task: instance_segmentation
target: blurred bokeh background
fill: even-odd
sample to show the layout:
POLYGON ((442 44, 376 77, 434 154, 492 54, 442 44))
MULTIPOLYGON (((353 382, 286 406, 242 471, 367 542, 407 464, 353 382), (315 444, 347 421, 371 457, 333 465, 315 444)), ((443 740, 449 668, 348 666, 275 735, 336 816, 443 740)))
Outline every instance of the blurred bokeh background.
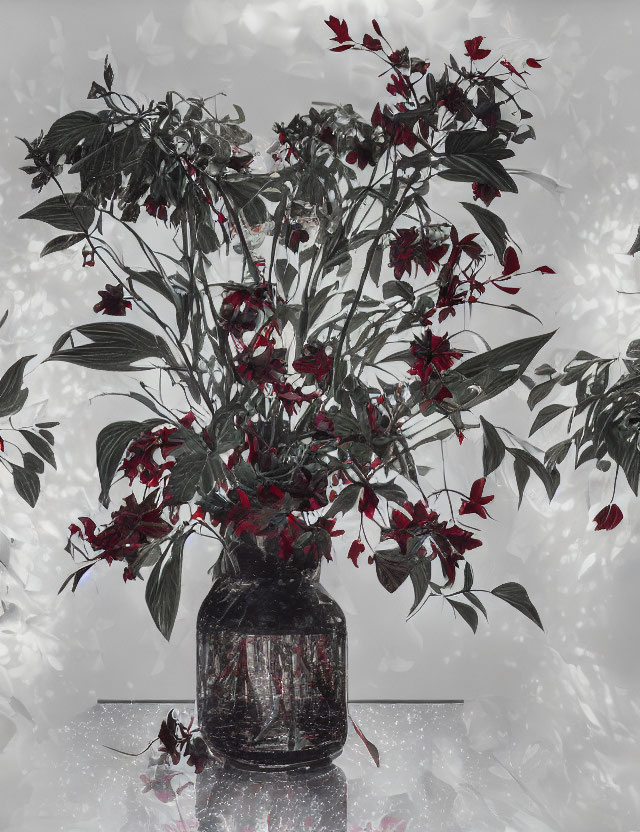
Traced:
MULTIPOLYGON (((640 222, 639 79, 640 6, 634 1, 406 0, 255 2, 218 0, 77 2, 70 0, 0 0, 1 129, 0 152, 0 312, 10 310, 0 334, 0 370, 25 353, 44 359, 58 336, 72 325, 88 321, 107 276, 83 267, 78 251, 38 258, 50 230, 16 218, 40 200, 21 171, 25 150, 15 136, 33 138, 63 112, 95 106, 85 98, 92 80, 100 80, 105 53, 109 53, 119 88, 138 98, 157 99, 173 88, 187 95, 226 94, 225 104, 241 104, 259 147, 268 145, 274 120, 286 120, 315 101, 349 102, 364 115, 387 94, 370 57, 361 53, 331 54, 328 14, 346 18, 352 33, 368 31, 374 16, 393 45, 430 60, 435 73, 451 53, 461 58, 465 39, 482 34, 487 46, 519 66, 528 56, 547 59, 528 78, 531 89, 520 101, 533 113, 537 140, 522 144, 513 166, 551 176, 562 188, 519 177, 519 195, 505 194, 494 206, 522 248, 522 266, 550 265, 557 274, 530 276, 515 301, 540 316, 544 326, 516 314, 475 311, 472 325, 494 344, 529 334, 558 329, 540 360, 560 368, 580 349, 616 357, 637 334, 638 296, 619 293, 640 291, 640 259, 626 256, 640 222)), ((538 482, 531 482, 519 512, 513 472, 501 470, 490 478, 495 521, 485 526, 483 546, 470 554, 479 588, 514 580, 524 583, 545 624, 544 633, 501 601, 492 602, 475 635, 440 602, 431 601, 417 617, 404 622, 413 597, 409 586, 390 597, 363 558, 358 570, 345 558, 350 535, 338 539, 333 563, 324 568, 323 582, 349 615, 350 696, 356 699, 465 699, 469 734, 478 747, 490 748, 527 782, 562 830, 639 830, 637 781, 640 686, 638 596, 640 588, 639 521, 633 497, 623 482, 617 498, 626 518, 614 532, 594 532, 592 517, 609 499, 613 476, 584 467, 574 473, 569 459, 563 465, 563 482, 551 505, 538 482)), ((35 365, 27 377, 31 407, 16 418, 15 425, 55 419, 58 471, 47 470, 41 499, 33 511, 15 496, 9 476, 0 471, 0 749, 21 753, 97 699, 190 699, 195 687, 195 615, 205 593, 214 552, 196 541, 185 553, 184 594, 170 645, 155 630, 144 603, 144 584, 123 584, 120 568, 97 567, 74 595, 55 593, 73 565, 64 548, 68 525, 82 514, 96 514, 99 487, 95 463, 95 439, 100 428, 115 418, 145 418, 141 407, 120 397, 95 397, 104 392, 130 389, 131 379, 59 364, 35 365)), ((485 417, 526 437, 531 420, 523 384, 483 408, 485 417)), ((461 448, 454 442, 446 448, 448 472, 467 487, 481 473, 481 437, 476 430, 461 448)), ((541 447, 563 438, 560 422, 535 435, 541 447)), ((449 189, 456 199, 469 199, 465 184, 449 189)), ((438 468, 430 450, 418 461, 438 468)))

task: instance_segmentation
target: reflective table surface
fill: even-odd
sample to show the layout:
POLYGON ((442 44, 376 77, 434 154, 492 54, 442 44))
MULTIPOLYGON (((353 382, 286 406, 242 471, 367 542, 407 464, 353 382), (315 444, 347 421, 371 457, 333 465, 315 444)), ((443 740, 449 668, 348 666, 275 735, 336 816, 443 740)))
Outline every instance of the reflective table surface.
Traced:
MULTIPOLYGON (((377 769, 366 748, 352 729, 344 752, 328 770, 296 775, 280 773, 258 774, 233 770, 212 762, 199 776, 183 760, 176 766, 163 764, 156 745, 139 756, 126 756, 105 748, 111 746, 131 753, 140 751, 154 738, 171 705, 159 703, 101 703, 34 746, 29 766, 13 773, 11 793, 3 792, 4 816, 11 818, 5 832, 238 832, 503 832, 544 832, 555 828, 546 824, 543 811, 529 796, 527 790, 491 754, 473 750, 468 742, 461 703, 398 704, 351 703, 351 716, 380 751, 381 765, 377 769)), ((194 708, 190 702, 175 705, 183 722, 188 722, 194 708)))

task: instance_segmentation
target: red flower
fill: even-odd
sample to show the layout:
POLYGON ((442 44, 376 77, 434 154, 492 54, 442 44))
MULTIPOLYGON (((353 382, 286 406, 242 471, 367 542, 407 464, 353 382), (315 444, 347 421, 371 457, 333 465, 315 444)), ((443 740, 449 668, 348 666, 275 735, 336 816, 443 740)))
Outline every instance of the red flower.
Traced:
POLYGON ((361 553, 365 551, 365 546, 358 540, 354 540, 351 545, 347 556, 352 562, 354 566, 358 567, 358 558, 361 553))
POLYGON ((593 519, 596 524, 595 530, 611 530, 617 526, 623 519, 623 514, 620 508, 616 504, 612 504, 600 510, 593 519))
POLYGON ((538 271, 542 273, 543 274, 553 274, 557 273, 554 270, 547 266, 542 266, 535 269, 534 270, 534 271, 538 271))
MULTIPOLYGON (((380 105, 377 103, 371 118, 371 122, 373 127, 381 126, 388 136, 393 146, 405 145, 411 151, 414 149, 417 142, 417 138, 413 132, 404 125, 399 122, 395 122, 391 117, 389 108, 385 106, 384 112, 380 109, 380 105)), ((409 94, 409 86, 399 86, 397 90, 407 98, 409 94)), ((394 81, 401 85, 401 75, 397 76, 393 75, 394 81)), ((386 88, 391 90, 390 85, 386 88)), ((404 105, 398 105, 399 108, 404 105)))
POLYGON ((510 73, 510 74, 514 74, 524 80, 523 74, 517 71, 513 65, 509 61, 505 59, 500 61, 500 64, 504 66, 510 73))
POLYGON ((257 488, 257 493, 258 499, 262 504, 275 507, 280 507, 284 501, 286 493, 274 484, 266 485, 260 484, 257 488))
POLYGON ((353 165, 357 164, 362 171, 369 165, 375 165, 382 151, 382 147, 368 138, 363 141, 355 140, 353 149, 346 155, 345 160, 347 164, 353 165))
POLYGON ((335 36, 330 39, 337 42, 340 44, 347 42, 352 41, 348 31, 348 27, 345 20, 340 21, 339 19, 332 15, 325 23, 331 28, 335 36))
POLYGON ((309 238, 309 233, 304 229, 291 224, 287 226, 286 235, 286 247, 295 253, 297 253, 299 248, 299 244, 308 242, 309 238))
POLYGON ((416 261, 423 269, 427 275, 433 272, 448 249, 448 244, 440 244, 432 246, 426 238, 422 238, 421 244, 415 252, 416 261))
POLYGON ((197 510, 191 515, 191 520, 205 520, 205 515, 204 510, 202 506, 198 506, 197 510))
POLYGON ((375 510, 377 508, 379 501, 378 497, 370 486, 365 485, 360 498, 358 508, 360 512, 370 519, 373 519, 375 510))
POLYGON ((230 496, 237 498, 237 502, 225 509, 217 511, 214 516, 214 525, 220 524, 223 534, 228 526, 232 526, 234 533, 238 537, 245 533, 254 534, 260 533, 261 525, 257 520, 252 511, 250 501, 248 495, 242 490, 237 488, 230 492, 230 496))
POLYGON ((4 452, 4 442, 0 436, 0 452, 4 452))
POLYGON ((467 55, 472 61, 481 60, 488 56, 491 50, 482 48, 479 46, 484 39, 484 36, 477 36, 464 42, 466 49, 465 55, 467 55))
POLYGON ((324 413, 317 413, 314 418, 314 428, 319 431, 325 433, 333 434, 335 429, 333 421, 324 413))
POLYGON ((165 461, 171 452, 182 445, 182 440, 174 438, 178 430, 165 427, 153 431, 146 431, 136 440, 129 445, 126 456, 118 470, 123 470, 131 483, 138 475, 141 483, 153 487, 157 486, 164 471, 168 470, 176 463, 172 461, 159 466, 154 459, 154 453, 158 448, 161 452, 162 456, 165 461))
POLYGON ((124 316, 127 310, 132 308, 131 300, 124 300, 124 287, 120 284, 116 285, 106 284, 105 289, 98 292, 102 300, 93 306, 93 311, 97 313, 101 311, 106 315, 119 316, 124 316))
POLYGON ((501 192, 496 188, 490 185, 484 184, 472 183, 472 189, 474 201, 480 199, 488 207, 494 199, 501 196, 501 192))
POLYGON ((289 383, 274 382, 273 385, 273 392, 282 403, 288 414, 292 415, 296 413, 296 407, 305 402, 311 402, 321 394, 316 391, 309 393, 303 393, 301 388, 295 388, 289 383))
POLYGON ((166 221, 167 217, 167 212, 166 203, 163 201, 157 201, 149 196, 144 202, 144 206, 148 214, 162 221, 166 221))
POLYGON ((297 508, 302 511, 314 511, 327 505, 328 499, 326 492, 328 485, 328 477, 326 472, 320 470, 312 472, 304 466, 296 470, 293 481, 287 488, 292 497, 299 501, 297 508))
POLYGON ((378 51, 382 49, 382 45, 380 40, 372 37, 368 34, 365 34, 363 40, 362 45, 367 49, 371 51, 378 51))
POLYGON ((417 360, 408 373, 420 377, 422 384, 426 385, 433 372, 442 372, 451 368, 456 360, 462 358, 462 353, 451 349, 447 333, 442 338, 434 335, 429 328, 421 339, 417 338, 411 345, 411 353, 417 360))
POLYGON ((220 310, 220 316, 223 322, 222 327, 240 339, 244 332, 255 329, 259 311, 273 308, 271 300, 270 289, 266 282, 252 288, 240 287, 231 292, 223 298, 220 310))
POLYGON ((543 59, 528 58, 525 63, 526 63, 526 65, 532 68, 541 68, 542 64, 538 61, 543 60, 543 59))
POLYGON ((305 344, 303 351, 303 356, 293 361, 292 365, 294 370, 302 374, 310 374, 314 376, 316 382, 320 383, 325 377, 331 373, 333 361, 332 357, 326 354, 324 346, 316 344, 305 344))
POLYGON ((286 372, 286 367, 282 360, 287 352, 283 349, 276 349, 274 343, 260 336, 256 342, 255 348, 265 347, 257 354, 252 348, 247 348, 236 356, 238 374, 249 381, 253 381, 261 387, 267 383, 273 384, 281 381, 280 376, 286 372))
POLYGON ((483 490, 486 482, 486 478, 480 478, 474 482, 471 488, 470 496, 469 500, 463 500, 458 514, 467 514, 474 513, 478 515, 483 519, 487 517, 487 513, 484 506, 489 503, 494 499, 494 495, 483 496, 483 490))
POLYGON ((394 268, 394 275, 396 279, 400 279, 405 273, 411 275, 411 271, 414 257, 414 246, 418 239, 418 233, 416 228, 400 229, 393 231, 395 238, 390 243, 390 260, 389 265, 394 268))

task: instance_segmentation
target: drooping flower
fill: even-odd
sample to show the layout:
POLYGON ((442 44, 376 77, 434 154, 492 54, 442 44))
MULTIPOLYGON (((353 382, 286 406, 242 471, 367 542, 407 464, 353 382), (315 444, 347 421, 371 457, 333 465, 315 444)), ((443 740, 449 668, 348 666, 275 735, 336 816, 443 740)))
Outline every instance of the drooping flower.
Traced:
POLYGON ((347 24, 345 20, 340 21, 337 17, 331 15, 329 20, 324 21, 334 33, 334 37, 330 39, 340 44, 353 41, 349 34, 347 24))
POLYGON ((236 356, 238 374, 247 380, 255 382, 261 387, 267 383, 273 384, 281 381, 281 377, 286 371, 286 366, 283 361, 287 350, 276 348, 273 342, 260 336, 257 340, 255 346, 244 350, 236 356))
POLYGON ((124 298, 124 287, 120 284, 114 285, 110 284, 106 284, 105 289, 98 292, 102 300, 93 306, 93 311, 97 313, 101 311, 106 315, 117 316, 124 316, 126 313, 126 309, 131 309, 132 305, 130 300, 124 298))
POLYGON ((480 200, 488 207, 495 198, 501 197, 501 191, 493 186, 485 184, 479 184, 474 182, 472 185, 472 189, 474 201, 480 200))
POLYGON ((355 567, 358 567, 358 558, 361 553, 365 551, 365 547, 360 540, 354 540, 351 544, 348 553, 347 557, 351 560, 355 567))
POLYGON ((370 519, 373 519, 375 511, 379 502, 379 498, 371 487, 365 484, 361 494, 358 506, 358 510, 363 514, 370 519))
POLYGON ((390 241, 390 259, 389 264, 394 270, 394 277, 399 280, 405 273, 411 275, 412 266, 414 257, 414 246, 418 238, 418 232, 416 228, 409 228, 405 229, 398 229, 393 231, 395 238, 390 241))
POLYGON ((251 288, 239 286, 223 298, 220 310, 223 328, 235 335, 240 339, 245 331, 255 330, 259 312, 272 308, 270 289, 265 282, 251 288))
POLYGON ((527 66, 528 66, 532 68, 541 68, 542 65, 541 65, 540 61, 545 59, 542 59, 528 58, 525 62, 527 66))
POLYGON ((463 500, 459 512, 460 515, 474 513, 485 519, 487 515, 486 509, 483 507, 495 499, 493 495, 483 496, 483 490, 486 483, 486 478, 480 478, 474 482, 471 488, 470 496, 469 500, 463 500))
POLYGON ((615 504, 611 504, 600 510, 593 519, 596 524, 595 530, 612 530, 623 520, 623 514, 620 508, 615 504))

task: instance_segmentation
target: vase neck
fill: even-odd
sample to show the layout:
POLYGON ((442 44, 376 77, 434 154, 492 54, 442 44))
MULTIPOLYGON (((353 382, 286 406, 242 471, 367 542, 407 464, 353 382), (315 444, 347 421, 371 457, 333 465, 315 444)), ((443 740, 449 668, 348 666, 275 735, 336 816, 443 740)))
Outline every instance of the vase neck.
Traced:
POLYGON ((226 546, 222 556, 222 574, 242 579, 254 580, 304 579, 315 583, 320 580, 321 563, 310 562, 303 557, 296 557, 295 553, 287 559, 281 557, 276 547, 269 545, 272 541, 264 538, 255 537, 251 540, 239 540, 226 546))

